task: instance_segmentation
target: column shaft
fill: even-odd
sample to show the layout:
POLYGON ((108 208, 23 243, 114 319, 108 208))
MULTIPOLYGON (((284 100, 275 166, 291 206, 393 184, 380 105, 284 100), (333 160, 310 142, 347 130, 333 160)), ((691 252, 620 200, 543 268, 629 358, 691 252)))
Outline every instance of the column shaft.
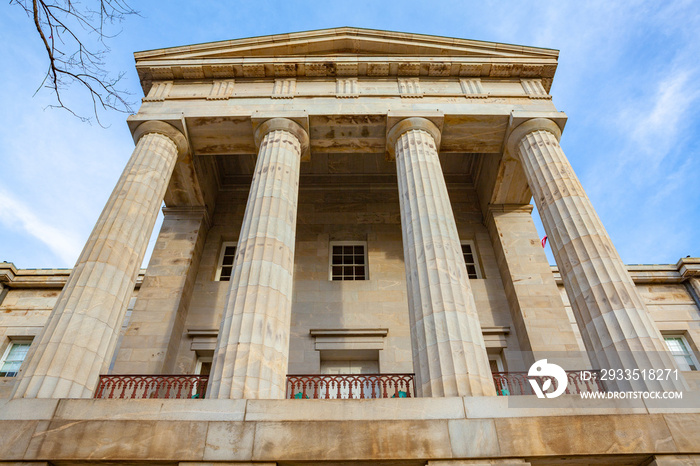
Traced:
MULTIPOLYGON (((664 369, 677 367, 666 348, 663 340, 623 263, 553 133, 556 129, 552 130, 534 129, 517 135, 513 142, 522 163, 574 311, 586 347, 593 366, 599 368, 630 369, 664 369)), ((624 380, 608 382, 608 388, 622 390, 673 390, 685 388, 683 377, 679 380, 624 380)))
POLYGON ((496 395, 475 304, 470 286, 456 226, 439 160, 435 138, 425 130, 412 128, 400 134, 395 144, 405 262, 409 302, 413 353, 417 389, 420 396, 465 396, 496 395))
POLYGON ((302 145, 298 136, 287 130, 273 129, 266 133, 260 147, 235 257, 233 272, 214 357, 208 398, 280 399, 285 397, 288 362, 298 188, 302 145))
POLYGON ((168 182, 178 157, 178 145, 164 134, 148 133, 141 137, 124 171, 97 222, 55 306, 43 331, 34 345, 13 396, 17 398, 82 398, 91 397, 100 373, 105 373, 115 347, 119 331, 168 182))
POLYGON ((201 207, 164 208, 164 219, 125 335, 118 350, 118 356, 112 372, 116 374, 163 374, 184 373, 188 368, 184 366, 179 367, 176 360, 184 330, 185 322, 207 230, 206 208, 201 207))

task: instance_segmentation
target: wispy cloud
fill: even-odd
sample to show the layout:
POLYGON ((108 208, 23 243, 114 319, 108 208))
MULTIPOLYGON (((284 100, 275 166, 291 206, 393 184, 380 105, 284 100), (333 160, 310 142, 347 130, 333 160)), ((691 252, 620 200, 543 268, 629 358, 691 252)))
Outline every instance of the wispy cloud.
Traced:
POLYGON ((57 228, 41 219, 28 206, 0 189, 0 222, 8 228, 19 229, 34 237, 44 244, 65 263, 73 263, 77 258, 82 248, 81 241, 77 234, 57 228))

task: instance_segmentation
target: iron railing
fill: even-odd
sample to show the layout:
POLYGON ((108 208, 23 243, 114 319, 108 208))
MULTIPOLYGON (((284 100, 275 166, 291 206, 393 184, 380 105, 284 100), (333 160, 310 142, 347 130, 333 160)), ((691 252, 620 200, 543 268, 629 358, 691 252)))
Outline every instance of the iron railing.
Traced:
POLYGON ((306 374, 302 375, 287 375, 287 399, 361 399, 382 398, 406 398, 415 397, 414 374, 323 374, 306 374))
POLYGON ((147 399, 151 398, 170 399, 204 398, 209 377, 205 375, 101 375, 95 394, 95 398, 109 399, 113 398, 120 399, 147 399))
MULTIPOLYGON (((557 384, 556 379, 548 377, 536 377, 528 376, 528 372, 492 372, 493 378, 498 396, 526 395, 535 395, 529 380, 534 380, 538 382, 540 387, 546 387, 545 383, 549 380, 551 380, 552 389, 543 391, 550 392, 557 389, 557 384)), ((566 394, 579 394, 585 392, 604 392, 605 390, 600 378, 600 371, 592 370, 587 370, 583 371, 566 371, 567 377, 567 383, 566 394), (585 378, 581 375, 585 373, 585 378)))
MULTIPOLYGON (((415 397, 415 387, 414 374, 304 374, 287 376, 287 390, 286 397, 290 399, 360 399, 385 398, 408 398, 415 397)), ((209 377, 205 375, 101 375, 95 394, 95 398, 108 399, 173 399, 204 398, 209 377)), ((529 380, 536 380, 542 388, 549 377, 531 377, 525 372, 493 372, 493 380, 498 396, 535 395, 529 380)), ((567 371, 567 394, 579 394, 583 392, 604 392, 605 389, 600 379, 600 371, 587 370, 585 371, 567 371)), ((557 381, 551 378, 552 391, 557 389, 557 381)))

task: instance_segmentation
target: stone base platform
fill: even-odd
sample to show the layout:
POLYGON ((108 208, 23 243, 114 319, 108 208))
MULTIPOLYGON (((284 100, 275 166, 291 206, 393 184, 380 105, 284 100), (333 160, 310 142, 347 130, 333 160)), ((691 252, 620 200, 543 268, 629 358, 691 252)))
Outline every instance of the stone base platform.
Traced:
POLYGON ((25 463, 80 464, 190 463, 205 464, 244 463, 300 465, 322 462, 335 465, 415 465, 446 466, 491 464, 510 465, 575 465, 594 464, 617 465, 700 465, 700 400, 695 393, 685 393, 696 398, 683 400, 683 404, 655 403, 641 400, 601 401, 594 407, 583 407, 578 396, 568 395, 552 400, 529 397, 522 407, 512 407, 514 397, 479 397, 358 400, 143 400, 21 399, 0 401, 0 465, 25 463))

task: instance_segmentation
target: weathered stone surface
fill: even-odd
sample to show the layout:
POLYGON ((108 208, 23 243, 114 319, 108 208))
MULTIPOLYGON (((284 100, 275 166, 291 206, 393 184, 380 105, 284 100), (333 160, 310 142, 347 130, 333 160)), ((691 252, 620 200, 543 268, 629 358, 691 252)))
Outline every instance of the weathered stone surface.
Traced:
POLYGON ((214 398, 284 398, 286 391, 286 376, 288 364, 298 189, 301 153, 308 144, 308 137, 302 128, 291 120, 273 119, 265 122, 257 129, 261 139, 259 154, 234 261, 233 273, 223 317, 207 395, 214 398))
POLYGON ((360 460, 378 460, 441 457, 451 457, 452 455, 446 421, 361 421, 349 422, 345 421, 309 422, 260 422, 256 425, 253 461, 274 461, 282 457, 290 461, 314 458, 323 458, 327 461, 337 461, 349 459, 360 460))
POLYGON ((140 459, 180 461, 185 460, 196 461, 202 459, 204 451, 204 439, 208 426, 206 422, 181 421, 106 421, 101 420, 89 421, 58 420, 51 422, 46 431, 39 434, 42 440, 36 456, 40 458, 50 458, 54 460, 102 460, 107 459, 136 460, 140 459))
POLYGON ((94 399, 90 400, 60 400, 54 419, 78 421, 85 420, 154 420, 154 414, 157 419, 165 421, 244 421, 246 407, 246 400, 212 399, 197 400, 185 399, 176 400, 150 399, 121 400, 116 399, 94 399))
POLYGON ((311 421, 322 419, 330 421, 357 420, 397 420, 436 419, 464 419, 464 407, 460 398, 452 397, 448 398, 405 398, 362 400, 282 400, 278 401, 266 400, 248 400, 245 417, 246 421, 311 421))
POLYGON ((207 212, 205 207, 186 207, 177 209, 169 208, 164 209, 164 220, 131 316, 128 327, 121 343, 121 348, 143 348, 143 340, 150 337, 152 342, 147 352, 129 351, 120 352, 112 370, 116 374, 159 374, 186 373, 186 368, 177 367, 176 359, 179 348, 205 237, 207 232, 207 212))
POLYGON ((484 419, 482 420, 452 420, 448 421, 448 428, 453 457, 492 457, 499 456, 499 451, 498 438, 495 424, 493 419, 484 419))
POLYGON ((403 234, 404 256, 409 303, 413 355, 417 391, 420 396, 496 395, 494 388, 476 306, 469 282, 456 226, 438 156, 439 132, 433 123, 421 118, 409 118, 398 123, 389 133, 389 143, 393 145, 396 158, 403 234))
MULTIPOLYGON (((519 155, 574 311, 590 359, 595 368, 633 369, 657 369, 676 368, 675 362, 668 352, 663 340, 625 267, 558 142, 560 131, 554 121, 543 119, 533 119, 517 127, 509 137, 508 150, 519 155)), ((608 387, 622 390, 681 390, 687 386, 682 379, 651 380, 640 376, 639 380, 611 380, 608 387)))
POLYGON ((700 465, 700 455, 656 455, 651 463, 649 463, 649 466, 696 466, 700 465))
POLYGON ((17 419, 10 421, 4 421, 0 422, 0 460, 22 460, 35 432, 42 430, 42 426, 48 425, 48 421, 30 420, 24 420, 17 419))
POLYGON ((669 430, 661 415, 638 415, 618 416, 605 415, 599 416, 521 418, 495 419, 501 456, 577 455, 618 454, 651 451, 673 453, 679 451, 669 430))
MULTIPOLYGON (((531 206, 489 205, 486 222, 499 265, 499 269, 508 301, 513 323, 516 327, 521 349, 530 358, 525 362, 528 367, 538 359, 536 353, 569 352, 572 356, 579 355, 577 337, 570 323, 531 216, 531 206)), ((588 368, 590 363, 584 357, 573 357, 566 369, 574 370, 588 368)))
POLYGON ((210 422, 208 428, 206 436, 206 442, 203 459, 206 461, 217 461, 222 460, 226 461, 249 460, 253 457, 253 446, 255 430, 255 424, 251 423, 237 422, 210 422))
POLYGON ((684 452, 700 453, 700 421, 697 414, 664 414, 663 418, 668 428, 679 451, 684 452))
POLYGON ((170 126, 175 136, 162 134, 159 125, 151 125, 154 129, 144 130, 126 167, 92 232, 38 342, 32 346, 13 397, 38 398, 91 397, 100 373, 105 372, 116 345, 120 325, 124 317, 168 181, 178 156, 184 149, 184 137, 170 126))

